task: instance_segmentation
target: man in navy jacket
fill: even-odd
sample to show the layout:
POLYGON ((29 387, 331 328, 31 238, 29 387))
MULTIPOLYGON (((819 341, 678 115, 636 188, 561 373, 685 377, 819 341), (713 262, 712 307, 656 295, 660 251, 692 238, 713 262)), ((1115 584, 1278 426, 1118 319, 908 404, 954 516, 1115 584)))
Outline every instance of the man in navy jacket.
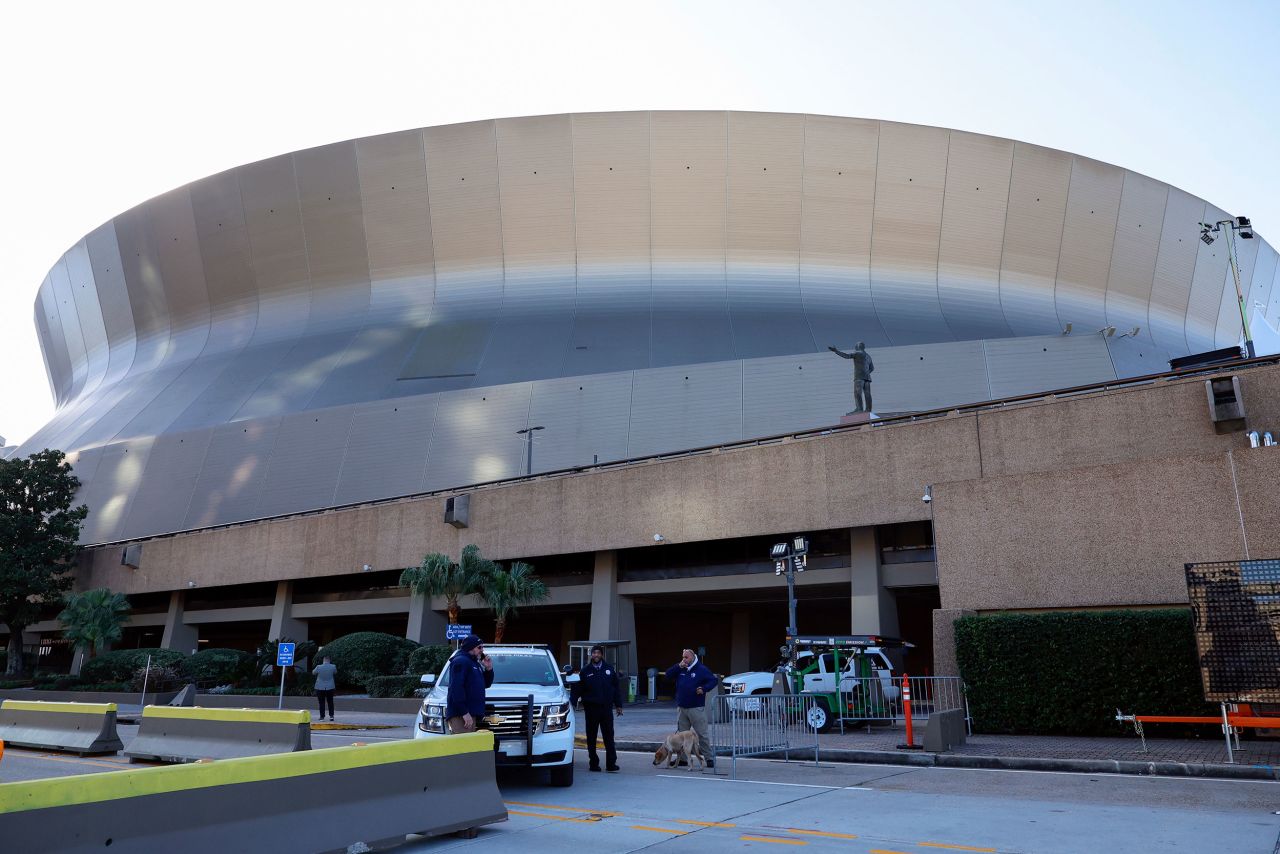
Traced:
POLYGON ((597 731, 602 732, 606 754, 606 771, 613 772, 619 771, 614 736, 614 724, 611 712, 619 716, 623 715, 621 686, 616 668, 605 660, 603 646, 596 645, 591 648, 590 662, 579 671, 579 680, 572 686, 571 701, 576 707, 580 699, 585 707, 586 739, 589 757, 589 771, 601 771, 597 749, 597 731))
POLYGON ((449 660, 448 669, 449 680, 445 714, 450 733, 476 732, 477 722, 485 715, 485 691, 494 681, 491 661, 484 652, 482 639, 473 634, 461 641, 459 648, 449 660))
POLYGON ((678 714, 677 731, 683 731, 691 729, 695 731, 700 743, 702 755, 707 767, 714 767, 714 756, 709 738, 705 705, 706 695, 717 686, 718 680, 691 649, 683 649, 681 662, 666 671, 667 678, 675 680, 678 714))

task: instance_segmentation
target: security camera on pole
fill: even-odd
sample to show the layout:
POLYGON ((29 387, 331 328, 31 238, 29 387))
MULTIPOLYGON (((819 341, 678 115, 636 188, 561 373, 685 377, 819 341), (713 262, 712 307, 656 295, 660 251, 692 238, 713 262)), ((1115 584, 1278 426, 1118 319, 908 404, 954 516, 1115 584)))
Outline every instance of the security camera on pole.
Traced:
POLYGON ((787 638, 788 656, 794 665, 796 654, 794 639, 798 633, 796 614, 795 581, 795 573, 804 571, 807 565, 808 539, 802 535, 794 537, 791 541, 775 544, 771 549, 771 556, 775 563, 775 575, 786 575, 788 594, 788 619, 787 638))

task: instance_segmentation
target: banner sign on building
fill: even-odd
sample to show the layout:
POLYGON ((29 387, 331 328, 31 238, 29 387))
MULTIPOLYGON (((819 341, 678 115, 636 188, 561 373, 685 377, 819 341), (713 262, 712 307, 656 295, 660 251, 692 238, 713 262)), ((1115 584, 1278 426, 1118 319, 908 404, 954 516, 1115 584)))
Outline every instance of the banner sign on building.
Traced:
POLYGON ((1280 560, 1251 560, 1185 564, 1188 592, 1193 614, 1195 637, 1206 700, 1213 702, 1249 702, 1280 703, 1280 560))

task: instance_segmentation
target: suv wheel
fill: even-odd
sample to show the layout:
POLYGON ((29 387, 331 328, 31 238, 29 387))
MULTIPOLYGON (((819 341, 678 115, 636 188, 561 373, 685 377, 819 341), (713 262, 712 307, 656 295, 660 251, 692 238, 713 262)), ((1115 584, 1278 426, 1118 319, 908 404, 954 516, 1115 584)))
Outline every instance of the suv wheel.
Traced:
POLYGON ((549 768, 550 785, 554 787, 569 787, 573 785, 574 767, 572 762, 565 765, 549 768))
POLYGON ((805 715, 806 722, 810 727, 818 732, 826 732, 831 728, 833 720, 833 716, 822 702, 816 701, 807 708, 805 715))

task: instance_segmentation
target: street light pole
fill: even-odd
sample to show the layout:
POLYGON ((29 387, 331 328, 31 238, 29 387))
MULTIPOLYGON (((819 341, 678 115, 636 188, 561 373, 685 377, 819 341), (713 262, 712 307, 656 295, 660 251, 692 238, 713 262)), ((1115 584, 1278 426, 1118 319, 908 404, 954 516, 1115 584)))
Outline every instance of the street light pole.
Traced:
POLYGON ((798 632, 796 612, 797 601, 795 595, 795 576, 797 572, 803 572, 807 564, 808 539, 803 536, 796 536, 791 541, 775 544, 771 549, 770 555, 775 560, 775 575, 785 574, 787 583, 788 617, 787 637, 789 656, 794 664, 795 658, 795 646, 794 639, 798 632))
POLYGON ((1254 237, 1250 219, 1242 215, 1232 219, 1223 220, 1212 223, 1200 223, 1202 230, 1200 238, 1206 245, 1211 245, 1214 240, 1213 234, 1222 234, 1227 242, 1229 264, 1233 279, 1241 321, 1247 357, 1252 359, 1256 355, 1255 348, 1249 327, 1236 256, 1234 237, 1237 231, 1242 239, 1250 239, 1254 237))
POLYGON ((526 463, 526 475, 531 475, 532 471, 532 456, 533 434, 534 431, 545 429, 543 425, 529 427, 516 431, 518 435, 525 435, 527 440, 526 463))

